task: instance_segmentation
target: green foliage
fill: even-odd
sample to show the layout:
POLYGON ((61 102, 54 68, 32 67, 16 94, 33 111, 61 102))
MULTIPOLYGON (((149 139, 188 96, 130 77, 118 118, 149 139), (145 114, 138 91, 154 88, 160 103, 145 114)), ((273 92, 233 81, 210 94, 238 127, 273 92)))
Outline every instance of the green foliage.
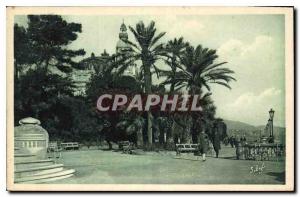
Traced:
POLYGON ((170 92, 172 93, 174 92, 175 84, 175 80, 176 72, 178 67, 181 67, 180 62, 181 57, 182 57, 185 52, 187 46, 189 46, 189 44, 184 42, 183 39, 183 37, 178 38, 180 39, 175 38, 174 40, 169 40, 166 46, 166 51, 168 52, 169 56, 169 57, 165 62, 171 69, 171 71, 166 73, 171 80, 170 92))
POLYGON ((142 61, 142 66, 141 70, 142 74, 142 79, 144 83, 145 90, 146 94, 151 92, 152 79, 151 78, 151 69, 154 69, 157 75, 159 70, 155 64, 157 60, 167 56, 167 52, 166 51, 163 43, 159 43, 160 39, 166 34, 163 32, 156 34, 155 22, 151 21, 147 28, 144 23, 141 21, 137 23, 135 28, 130 26, 129 28, 133 34, 137 43, 131 42, 132 41, 127 41, 132 47, 132 54, 133 52, 132 59, 135 61, 142 61))
POLYGON ((86 97, 75 97, 72 91, 73 85, 70 79, 50 72, 49 66, 53 66, 64 72, 70 72, 72 67, 79 68, 79 64, 72 59, 85 53, 83 49, 71 50, 68 47, 78 36, 81 31, 81 24, 69 23, 60 16, 56 15, 29 15, 28 20, 28 27, 26 28, 14 25, 14 34, 15 84, 15 124, 20 119, 28 116, 32 116, 40 119, 44 127, 48 130, 51 138, 63 141, 73 140, 89 144, 93 141, 99 141, 101 137, 108 141, 129 140, 135 142, 139 147, 146 146, 151 148, 152 138, 159 136, 161 143, 165 133, 170 144, 180 138, 182 142, 190 142, 192 137, 196 139, 200 131, 205 130, 211 139, 215 139, 216 127, 221 133, 221 139, 226 135, 226 127, 222 121, 215 118, 216 108, 211 98, 210 84, 218 84, 230 88, 229 83, 234 80, 233 71, 227 68, 222 67, 226 62, 216 63, 218 57, 215 50, 204 48, 200 45, 195 48, 184 41, 182 37, 171 40, 166 44, 159 42, 166 32, 158 33, 153 20, 147 27, 143 22, 139 22, 134 28, 130 26, 130 30, 134 36, 136 42, 124 40, 133 48, 126 53, 113 55, 109 57, 106 67, 92 76, 90 81, 87 85, 86 97), (175 93, 185 88, 192 94, 201 94, 200 103, 204 111, 183 114, 165 114, 161 112, 134 113, 120 110, 116 113, 102 113, 96 110, 96 102, 100 95, 110 93, 123 93, 129 95, 145 93, 166 94, 165 85, 171 85, 170 92, 175 93), (127 68, 137 62, 142 62, 139 74, 136 78, 122 75, 127 68), (163 83, 156 85, 152 84, 152 76, 154 72, 159 77, 165 75, 166 79, 163 83), (162 59, 170 67, 171 71, 164 71, 157 67, 156 62, 162 59), (145 141, 149 141, 147 145, 143 145, 145 141), (204 95, 204 89, 209 92, 204 95))
POLYGON ((49 73, 44 69, 38 69, 34 70, 30 70, 24 75, 20 76, 19 83, 15 84, 15 122, 22 118, 29 116, 33 116, 38 118, 42 121, 53 119, 51 125, 58 120, 58 116, 60 116, 60 112, 64 112, 60 106, 60 102, 63 97, 72 95, 72 85, 71 81, 67 78, 63 78, 58 75, 49 73))
POLYGON ((75 138, 76 141, 95 141, 95 139, 101 138, 103 129, 104 129, 103 120, 96 117, 94 115, 89 107, 89 105, 85 102, 83 98, 67 98, 63 100, 63 104, 64 106, 68 106, 68 110, 70 111, 72 123, 69 131, 73 136, 73 137, 68 139, 73 139, 75 138))
POLYGON ((30 69, 26 74, 21 76, 18 84, 15 84, 15 107, 23 111, 22 116, 35 115, 39 115, 41 111, 46 110, 50 110, 51 106, 56 103, 56 99, 63 95, 72 96, 72 82, 67 78, 63 78, 58 75, 49 73, 44 69, 35 69, 37 70, 30 69))
POLYGON ((137 93, 141 93, 142 91, 140 82, 136 80, 136 79, 130 76, 115 76, 113 73, 109 72, 105 72, 103 73, 99 73, 92 76, 90 81, 87 85, 87 89, 86 91, 87 97, 89 101, 95 103, 100 95, 109 93, 132 93, 130 94, 137 93))
MULTIPOLYGON (((143 80, 144 87, 146 95, 152 92, 151 87, 152 89, 152 73, 151 69, 155 69, 154 70, 159 78, 159 69, 155 64, 157 60, 168 55, 164 47, 164 43, 159 43, 160 39, 166 34, 163 32, 156 34, 155 22, 151 21, 149 25, 147 26, 141 21, 137 23, 135 28, 130 26, 129 28, 133 34, 137 43, 132 43, 134 42, 126 41, 132 46, 133 52, 133 60, 142 60, 141 75, 141 80, 143 80)), ((147 131, 148 143, 152 145, 152 115, 150 111, 147 114, 147 131)))
POLYGON ((25 65, 32 64, 34 63, 34 54, 31 50, 31 48, 27 32, 25 28, 16 24, 14 26, 14 57, 15 63, 14 61, 15 69, 15 78, 17 79, 19 75, 19 71, 20 72, 24 69, 25 65))
POLYGON ((186 49, 181 58, 181 64, 183 68, 176 72, 175 76, 170 72, 165 72, 165 75, 167 78, 163 84, 170 84, 174 83, 177 90, 185 87, 193 93, 200 93, 203 87, 210 91, 210 84, 218 84, 230 88, 229 83, 236 78, 230 76, 235 72, 227 68, 220 67, 228 62, 214 63, 218 57, 215 50, 204 48, 200 45, 195 48, 189 45, 186 49))
POLYGON ((126 132, 127 135, 134 135, 136 136, 135 140, 136 144, 142 145, 143 143, 143 130, 145 123, 145 119, 141 116, 137 114, 133 113, 128 113, 124 112, 126 113, 122 113, 121 117, 119 118, 119 122, 117 123, 116 128, 126 132))
MULTIPOLYGON (((125 111, 119 111, 111 114, 98 112, 94 109, 95 113, 95 117, 97 117, 108 122, 108 126, 107 126, 103 135, 108 141, 113 141, 115 142, 119 140, 126 140, 132 136, 131 140, 139 144, 143 143, 143 138, 139 135, 142 135, 143 128, 144 124, 144 120, 141 115, 133 113, 128 113, 125 111), (139 140, 139 142, 136 141, 139 140)), ((95 106, 96 101, 100 95, 110 93, 121 93, 129 95, 133 95, 136 93, 142 93, 141 85, 137 80, 130 76, 117 76, 109 70, 106 72, 100 73, 92 76, 91 80, 87 86, 87 97, 90 102, 90 106, 95 106)))
POLYGON ((79 142, 93 140, 96 138, 101 136, 101 132, 103 128, 101 120, 93 116, 92 111, 82 97, 74 97, 72 94, 72 83, 68 78, 64 78, 58 75, 49 73, 44 69, 38 69, 36 70, 29 70, 26 75, 20 77, 20 82, 15 88, 15 123, 17 123, 19 119, 29 116, 34 116, 40 120, 45 128, 49 133, 52 140, 54 139, 64 141, 74 140, 79 142))
POLYGON ((74 50, 67 49, 67 46, 79 36, 76 34, 81 32, 81 24, 73 23, 69 23, 60 16, 56 15, 28 15, 28 25, 27 29, 15 25, 15 43, 16 50, 14 56, 17 64, 34 64, 38 67, 43 67, 47 68, 50 66, 54 66, 64 72, 70 72, 72 66, 76 66, 79 64, 73 60, 73 58, 86 54, 85 53, 84 49, 74 50))

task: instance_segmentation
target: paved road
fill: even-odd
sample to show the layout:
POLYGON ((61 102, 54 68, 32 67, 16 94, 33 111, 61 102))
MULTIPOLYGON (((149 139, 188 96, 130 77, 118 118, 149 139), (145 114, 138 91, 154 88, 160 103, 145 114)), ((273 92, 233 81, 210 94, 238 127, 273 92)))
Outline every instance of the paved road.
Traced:
POLYGON ((284 170, 285 167, 284 162, 270 162, 235 160, 234 155, 234 149, 226 147, 221 150, 221 158, 208 157, 206 163, 199 160, 192 154, 184 154, 180 156, 176 156, 174 152, 147 153, 140 155, 130 155, 117 152, 97 150, 63 152, 63 162, 67 168, 72 168, 76 170, 75 176, 64 180, 57 181, 56 183, 70 183, 74 184, 78 183, 93 184, 115 183, 124 184, 202 184, 283 184, 285 175, 284 170), (263 165, 265 166, 261 173, 250 173, 251 169, 255 169, 263 165))

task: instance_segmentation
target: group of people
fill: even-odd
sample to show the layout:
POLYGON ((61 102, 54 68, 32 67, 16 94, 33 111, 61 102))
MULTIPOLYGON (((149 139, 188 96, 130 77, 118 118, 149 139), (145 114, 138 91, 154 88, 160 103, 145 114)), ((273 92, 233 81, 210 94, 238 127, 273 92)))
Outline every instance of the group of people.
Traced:
POLYGON ((237 147, 239 143, 246 143, 246 141, 247 141, 245 136, 244 136, 239 139, 236 137, 232 136, 228 138, 228 141, 232 148, 237 147))
MULTIPOLYGON (((203 131, 202 131, 199 136, 199 140, 198 145, 199 153, 201 153, 203 162, 204 161, 206 161, 206 154, 208 150, 209 146, 209 138, 207 134, 203 131)), ((215 132, 211 140, 213 148, 216 154, 216 158, 220 157, 219 156, 219 151, 221 148, 221 137, 219 134, 219 132, 215 132)), ((239 139, 236 137, 232 136, 228 138, 227 139, 232 148, 237 147, 235 148, 239 147, 240 144, 244 144, 247 141, 245 136, 244 136, 239 139)))
MULTIPOLYGON (((201 153, 202 157, 202 161, 206 161, 206 154, 208 150, 209 146, 209 138, 207 134, 203 131, 199 134, 199 140, 198 145, 199 153, 201 153)), ((212 143, 214 150, 216 154, 216 158, 218 158, 219 154, 219 150, 221 149, 221 137, 217 131, 213 136, 212 139, 212 143)))

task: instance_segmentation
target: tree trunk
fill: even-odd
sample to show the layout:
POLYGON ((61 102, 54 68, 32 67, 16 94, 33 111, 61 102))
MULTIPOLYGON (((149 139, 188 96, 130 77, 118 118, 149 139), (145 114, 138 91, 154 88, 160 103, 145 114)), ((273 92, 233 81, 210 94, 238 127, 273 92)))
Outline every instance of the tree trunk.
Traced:
POLYGON ((112 145, 109 140, 106 140, 109 146, 109 150, 112 150, 112 145))
MULTIPOLYGON (((150 66, 147 60, 143 60, 144 71, 145 77, 144 75, 145 81, 144 79, 145 92, 147 95, 151 94, 151 77, 150 66)), ((151 144, 152 144, 153 139, 152 138, 152 115, 150 109, 147 113, 147 129, 148 143, 151 144)))
POLYGON ((148 143, 151 144, 152 144, 153 139, 151 138, 153 138, 152 133, 153 133, 152 130, 152 115, 150 111, 148 111, 147 114, 147 129, 148 143))
POLYGON ((170 93, 173 93, 175 88, 175 85, 173 81, 170 87, 170 93))
POLYGON ((139 148, 143 147, 143 138, 142 129, 139 129, 137 132, 137 147, 139 148))
MULTIPOLYGON (((172 76, 173 74, 172 78, 172 82, 170 88, 170 93, 173 94, 175 89, 175 84, 174 80, 176 72, 176 67, 174 58, 177 58, 173 56, 172 61, 171 59, 172 63, 172 67, 171 65, 172 71, 172 76)), ((173 134, 175 123, 173 118, 172 120, 171 135, 172 141, 171 139, 172 144, 174 141, 173 136, 174 138, 173 134)))
POLYGON ((170 88, 170 93, 173 93, 175 88, 174 78, 175 78, 176 71, 176 67, 175 63, 176 59, 175 58, 177 57, 173 57, 171 61, 172 61, 172 67, 171 65, 172 71, 172 76, 173 74, 172 78, 172 82, 170 88))
POLYGON ((47 73, 48 71, 48 70, 50 59, 48 57, 45 61, 45 69, 47 73))
POLYGON ((98 138, 100 137, 96 137, 96 141, 97 149, 100 149, 101 139, 98 138))
MULTIPOLYGON (((198 143, 198 134, 202 131, 198 131, 198 129, 201 129, 197 127, 197 115, 192 113, 192 127, 190 129, 192 137, 192 142, 194 143, 198 143)), ((193 86, 192 89, 191 88, 190 93, 192 97, 195 96, 195 92, 196 92, 193 86)))
POLYGON ((192 140, 191 131, 189 127, 187 127, 186 129, 185 127, 186 141, 188 143, 192 143, 192 140))

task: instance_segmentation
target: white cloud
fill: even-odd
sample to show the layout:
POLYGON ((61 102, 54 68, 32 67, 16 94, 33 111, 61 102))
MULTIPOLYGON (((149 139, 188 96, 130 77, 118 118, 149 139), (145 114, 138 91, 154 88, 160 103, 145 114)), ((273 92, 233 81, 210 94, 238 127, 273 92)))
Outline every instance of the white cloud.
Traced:
POLYGON ((256 35, 251 42, 245 40, 231 39, 225 42, 218 48, 218 52, 221 61, 227 61, 231 69, 235 71, 236 83, 232 83, 232 91, 229 93, 222 93, 226 95, 226 101, 220 93, 215 96, 216 104, 218 107, 218 113, 220 116, 228 119, 237 120, 255 125, 264 124, 268 117, 268 112, 271 107, 276 110, 276 116, 273 122, 277 125, 285 126, 285 113, 284 100, 285 96, 284 91, 284 78, 282 78, 283 72, 284 60, 281 55, 285 49, 279 46, 278 38, 264 35, 256 35))
POLYGON ((283 92, 279 89, 272 87, 258 93, 246 92, 241 95, 232 103, 225 105, 223 111, 224 117, 228 119, 238 120, 241 121, 256 125, 261 123, 261 125, 265 124, 268 119, 268 112, 270 108, 275 109, 276 115, 274 121, 275 125, 279 125, 284 126, 285 118, 284 114, 285 114, 283 105, 283 101, 279 98, 284 96, 283 92))
POLYGON ((257 52, 257 50, 269 48, 272 46, 272 41, 273 41, 272 37, 263 35, 260 35, 255 38, 254 42, 247 47, 246 46, 242 54, 242 55, 246 55, 250 52, 257 52))
POLYGON ((183 36, 187 40, 192 41, 199 36, 196 36, 204 33, 204 31, 205 25, 199 20, 192 19, 188 19, 176 17, 176 15, 171 15, 173 16, 167 16, 162 19, 158 19, 159 23, 157 23, 158 29, 162 30, 167 32, 167 33, 166 37, 171 38, 173 38, 183 36))
POLYGON ((266 103, 269 103, 272 98, 273 98, 280 95, 281 94, 281 90, 273 87, 268 89, 267 89, 262 92, 259 94, 254 94, 253 92, 249 92, 245 93, 238 97, 234 103, 230 104, 232 106, 230 107, 241 108, 247 108, 255 106, 262 105, 266 103))
POLYGON ((230 39, 219 47, 218 52, 221 56, 226 57, 235 55, 240 56, 242 53, 244 44, 239 40, 235 39, 230 39))
POLYGON ((256 37, 252 43, 248 44, 239 40, 235 39, 231 39, 226 42, 219 47, 218 50, 219 55, 224 58, 241 57, 248 57, 254 53, 257 54, 258 52, 265 51, 269 51, 266 49, 270 49, 271 46, 272 48, 272 41, 273 41, 272 37, 263 35, 260 35, 256 37))

